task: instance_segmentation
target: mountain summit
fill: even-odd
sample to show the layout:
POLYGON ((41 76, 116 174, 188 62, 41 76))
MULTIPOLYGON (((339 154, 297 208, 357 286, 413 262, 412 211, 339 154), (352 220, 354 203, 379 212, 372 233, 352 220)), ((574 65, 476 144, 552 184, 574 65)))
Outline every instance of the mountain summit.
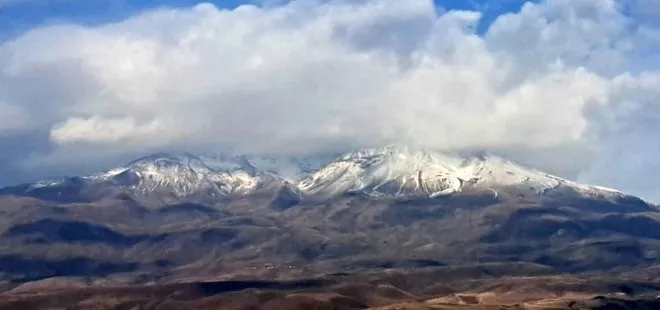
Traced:
POLYGON ((586 197, 598 197, 604 199, 615 199, 625 197, 621 192, 601 187, 581 184, 516 164, 496 155, 486 154, 464 157, 448 153, 414 150, 404 147, 388 147, 384 148, 364 149, 342 155, 333 160, 313 157, 307 158, 284 158, 245 156, 197 156, 190 154, 155 154, 138 159, 126 165, 93 175, 47 180, 1 189, 0 194, 8 194, 60 201, 87 201, 100 198, 108 193, 121 193, 140 196, 161 196, 181 199, 204 196, 205 201, 223 198, 248 196, 259 191, 284 185, 303 197, 328 198, 350 193, 359 193, 377 197, 402 197, 433 198, 450 195, 466 191, 487 191, 496 197, 503 192, 514 192, 518 195, 549 195, 561 192, 586 197))
POLYGON ((391 196, 422 196, 431 198, 453 194, 466 190, 490 190, 496 196, 500 190, 508 189, 542 195, 555 190, 572 190, 579 194, 587 196, 619 197, 624 195, 616 190, 581 184, 516 164, 501 157, 491 154, 463 157, 445 153, 425 151, 413 151, 406 148, 387 147, 380 149, 366 149, 344 155, 308 177, 299 184, 299 188, 305 193, 323 193, 340 194, 346 192, 363 192, 376 195, 391 196))
POLYGON ((154 154, 104 172, 85 176, 47 180, 0 189, 0 242, 7 245, 0 250, 0 280, 33 279, 61 276, 116 276, 137 281, 186 281, 196 276, 217 275, 221 277, 323 275, 394 267, 419 268, 476 263, 503 263, 522 262, 544 265, 561 271, 578 272, 625 267, 641 267, 660 261, 660 211, 656 206, 614 190, 574 182, 517 164, 495 155, 461 156, 446 153, 394 147, 360 150, 332 158, 278 158, 247 156, 198 156, 190 154, 154 154))

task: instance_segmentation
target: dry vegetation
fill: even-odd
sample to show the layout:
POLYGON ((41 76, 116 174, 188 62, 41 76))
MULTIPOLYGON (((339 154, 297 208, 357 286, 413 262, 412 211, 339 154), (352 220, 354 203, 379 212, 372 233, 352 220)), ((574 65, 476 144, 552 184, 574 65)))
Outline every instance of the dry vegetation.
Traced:
POLYGON ((254 196, 208 204, 186 200, 171 204, 112 196, 90 203, 50 203, 29 198, 0 197, 0 308, 15 309, 453 309, 652 309, 660 307, 654 299, 660 292, 660 276, 654 264, 660 261, 660 223, 657 208, 639 201, 602 201, 563 196, 528 196, 504 191, 496 199, 489 193, 469 192, 436 199, 376 199, 360 195, 347 195, 324 201, 304 201, 282 208, 276 192, 264 192, 254 196))
POLYGON ((484 309, 659 309, 660 301, 654 298, 660 293, 660 286, 653 282, 637 281, 630 279, 621 280, 619 275, 603 278, 559 274, 547 276, 547 270, 540 266, 520 264, 489 264, 462 268, 448 267, 405 269, 393 269, 294 281, 230 281, 181 283, 146 286, 86 284, 81 280, 71 279, 53 279, 27 285, 13 285, 0 295, 0 309, 293 309, 484 309))

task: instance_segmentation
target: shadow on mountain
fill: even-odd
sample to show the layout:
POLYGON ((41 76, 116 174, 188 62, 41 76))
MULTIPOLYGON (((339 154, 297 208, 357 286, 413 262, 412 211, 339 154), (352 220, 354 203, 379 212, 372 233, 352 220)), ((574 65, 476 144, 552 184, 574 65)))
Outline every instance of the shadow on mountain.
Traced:
POLYGON ((436 220, 441 219, 453 213, 453 211, 446 208, 441 205, 420 205, 410 204, 412 205, 400 206, 392 206, 383 211, 379 218, 381 221, 389 226, 395 226, 400 225, 405 226, 409 226, 420 221, 429 220, 436 220))
POLYGON ((58 260, 36 259, 29 259, 16 255, 0 256, 0 272, 9 275, 14 281, 23 282, 37 280, 51 277, 72 276, 79 276, 102 277, 121 272, 129 272, 137 270, 140 264, 135 263, 117 263, 100 261, 81 257, 58 260))
POLYGON ((570 246, 562 248, 548 254, 541 256, 534 261, 537 263, 553 267, 559 270, 572 273, 593 270, 606 270, 616 268, 627 268, 652 264, 655 261, 646 257, 644 244, 635 240, 623 240, 619 241, 596 241, 585 243, 574 244, 570 246))
POLYGON ((223 293, 239 291, 251 289, 270 290, 304 290, 324 287, 328 285, 328 281, 309 279, 311 280, 305 280, 288 282, 266 281, 234 281, 210 282, 200 283, 195 286, 202 292, 204 296, 210 296, 223 293))
POLYGON ((351 262, 342 266, 342 269, 347 270, 376 269, 383 269, 406 268, 415 268, 438 267, 446 266, 446 264, 435 260, 425 259, 397 260, 373 259, 368 260, 359 260, 351 262))
POLYGON ((216 228, 214 229, 206 229, 201 232, 201 240, 205 243, 212 243, 221 244, 232 240, 238 236, 238 232, 234 230, 230 229, 222 228, 216 228))
POLYGON ((653 212, 658 210, 637 197, 629 196, 625 196, 610 198, 606 197, 594 198, 588 198, 584 197, 579 193, 572 189, 568 188, 562 188, 554 191, 546 196, 543 203, 547 206, 559 207, 568 206, 583 211, 597 213, 628 213, 653 212))
POLYGON ((550 208, 530 208, 514 210, 504 222, 486 236, 481 239, 481 241, 490 243, 510 241, 514 242, 533 241, 547 241, 553 239, 567 239, 572 240, 593 238, 603 236, 623 235, 636 238, 646 238, 660 240, 660 222, 643 214, 615 214, 594 218, 581 218, 573 216, 566 211, 550 208))
POLYGON ((452 208, 473 209, 483 208, 500 202, 499 198, 489 191, 467 191, 433 198, 425 197, 427 196, 412 198, 397 198, 394 206, 403 206, 407 207, 412 206, 417 206, 421 207, 428 206, 444 206, 452 208))
POLYGON ((592 228, 594 229, 625 234, 634 237, 640 237, 660 240, 660 222, 644 215, 629 215, 616 214, 605 216, 602 220, 592 223, 592 228))
POLYGON ((203 215, 210 216, 216 218, 221 218, 233 216, 230 212, 226 211, 220 210, 215 209, 206 205, 193 203, 180 203, 162 207, 155 211, 156 212, 162 215, 177 215, 194 216, 203 215))
POLYGON ((660 300, 656 299, 647 299, 631 300, 611 298, 611 297, 598 296, 588 301, 579 301, 570 303, 570 309, 584 309, 607 310, 630 310, 637 309, 642 310, 649 309, 660 309, 660 300))
POLYGON ((426 221, 439 220, 453 215, 457 209, 464 209, 469 210, 485 208, 499 202, 491 193, 469 193, 438 197, 430 199, 428 198, 418 198, 396 199, 391 206, 386 209, 379 217, 380 221, 390 226, 398 226, 396 225, 408 226, 421 221, 426 221))
POLYGON ((55 185, 40 187, 33 187, 33 184, 24 184, 0 189, 0 195, 11 195, 31 197, 50 202, 64 203, 85 202, 90 202, 90 200, 84 198, 82 193, 88 184, 83 178, 77 177, 67 177, 55 185))
POLYGON ((19 237, 23 236, 28 237, 28 242, 33 243, 55 243, 59 242, 70 243, 99 244, 97 243, 119 246, 129 246, 137 243, 144 237, 138 236, 127 236, 103 226, 76 221, 64 221, 52 219, 43 219, 31 223, 15 225, 7 230, 2 237, 19 237))
POLYGON ((290 185, 286 185, 281 189, 279 190, 277 194, 270 203, 270 207, 275 210, 279 211, 283 211, 298 205, 302 201, 301 194, 292 189, 290 185))

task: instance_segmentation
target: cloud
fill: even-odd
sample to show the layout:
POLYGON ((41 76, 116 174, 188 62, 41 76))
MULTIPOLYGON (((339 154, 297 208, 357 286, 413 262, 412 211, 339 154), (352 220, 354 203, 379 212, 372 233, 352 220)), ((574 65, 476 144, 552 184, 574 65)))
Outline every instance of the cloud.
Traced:
POLYGON ((660 40, 656 26, 625 13, 621 3, 613 0, 552 0, 525 4, 519 12, 502 15, 482 34, 476 31, 482 15, 475 11, 439 10, 428 0, 298 1, 262 7, 246 5, 229 11, 204 3, 191 8, 153 10, 116 23, 92 27, 65 25, 34 29, 0 46, 0 107, 0 122, 0 136, 43 131, 49 139, 49 147, 18 156, 25 171, 80 162, 80 158, 101 163, 118 156, 160 150, 228 150, 266 154, 301 154, 340 151, 349 148, 399 143, 446 150, 495 149, 531 164, 590 182, 611 185, 650 197, 660 198, 660 193, 636 186, 635 182, 610 172, 613 160, 618 162, 624 175, 634 176, 641 168, 622 164, 630 161, 655 163, 653 148, 647 147, 656 125, 652 121, 638 122, 658 115, 659 71, 643 63, 653 57, 649 52, 660 40), (638 153, 632 158, 615 150, 634 146, 638 153))
POLYGON ((26 124, 28 120, 28 116, 19 108, 15 106, 0 102, 0 136, 9 134, 13 131, 19 129, 26 124))
POLYGON ((491 27, 486 35, 489 45, 498 53, 515 57, 518 68, 527 72, 537 72, 553 62, 573 67, 585 67, 599 74, 617 74, 626 67, 626 54, 631 47, 628 37, 631 33, 629 18, 621 13, 617 2, 609 0, 555 0, 534 4, 526 3, 518 14, 511 13, 500 16, 491 27))
POLYGON ((137 125, 133 118, 108 119, 102 119, 95 117, 90 118, 71 118, 51 131, 51 140, 59 144, 64 144, 80 142, 85 143, 112 143, 120 141, 149 139, 162 133, 159 124, 154 122, 143 125, 137 125))

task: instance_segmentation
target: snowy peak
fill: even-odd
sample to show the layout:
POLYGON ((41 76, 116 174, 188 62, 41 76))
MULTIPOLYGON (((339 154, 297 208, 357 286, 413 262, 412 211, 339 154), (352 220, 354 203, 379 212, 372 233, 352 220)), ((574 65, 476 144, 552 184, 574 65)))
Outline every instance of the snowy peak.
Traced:
POLYGON ((215 197, 237 196, 248 195, 273 182, 289 183, 295 186, 299 180, 306 178, 309 174, 323 166, 327 162, 317 158, 300 159, 296 158, 280 158, 249 156, 243 155, 239 156, 211 155, 198 156, 187 153, 179 154, 161 153, 143 157, 124 166, 102 173, 86 177, 90 181, 107 183, 130 188, 145 193, 171 193, 178 197, 185 197, 201 192, 209 193, 215 197))
POLYGON ((124 167, 113 169, 105 173, 89 177, 91 180, 106 181, 130 187, 141 192, 167 192, 179 197, 183 197, 204 191, 210 193, 214 196, 219 195, 225 196, 237 194, 241 195, 248 194, 267 180, 242 157, 219 157, 208 159, 185 153, 183 154, 157 154, 144 157, 130 163, 124 167))
POLYGON ((473 156, 460 156, 448 153, 389 146, 384 148, 364 149, 344 154, 332 160, 328 157, 313 157, 303 158, 213 155, 197 156, 188 153, 178 154, 161 153, 144 157, 117 168, 101 173, 83 177, 49 181, 42 181, 19 188, 28 188, 23 192, 56 190, 60 191, 71 184, 75 185, 75 191, 82 191, 89 187, 110 187, 145 194, 167 195, 182 198, 202 193, 217 198, 249 195, 271 184, 285 185, 298 195, 305 197, 329 197, 350 193, 362 193, 374 196, 403 197, 424 197, 431 198, 450 195, 468 190, 492 191, 496 195, 503 191, 516 191, 534 195, 544 195, 555 192, 569 190, 582 196, 602 198, 625 197, 621 192, 600 187, 580 184, 516 164, 496 155, 484 154, 473 156))
POLYGON ((334 195, 345 192, 362 192, 379 196, 422 196, 435 197, 453 194, 471 188, 496 191, 503 188, 516 188, 531 190, 537 194, 543 194, 552 189, 570 188, 584 195, 621 195, 617 191, 579 184, 529 168, 518 165, 501 157, 490 154, 483 154, 476 156, 462 157, 448 153, 413 150, 406 148, 387 147, 380 149, 368 149, 346 154, 315 173, 300 183, 299 187, 304 192, 325 195, 334 195))
POLYGON ((138 171, 166 174, 170 173, 175 174, 183 172, 193 172, 200 175, 218 173, 230 173, 241 170, 251 174, 257 174, 254 168, 244 157, 238 156, 234 157, 224 156, 207 157, 197 156, 187 153, 180 154, 160 153, 141 158, 126 165, 125 168, 138 171))
POLYGON ((411 151, 406 148, 387 147, 382 149, 366 149, 346 154, 315 173, 301 183, 299 187, 304 192, 327 195, 334 195, 344 192, 365 192, 378 195, 392 195, 396 196, 405 195, 431 195, 442 192, 457 192, 464 180, 460 180, 462 173, 456 173, 455 168, 462 163, 460 159, 442 155, 419 151, 411 151), (429 182, 430 178, 442 180, 438 182, 434 181, 429 182))

